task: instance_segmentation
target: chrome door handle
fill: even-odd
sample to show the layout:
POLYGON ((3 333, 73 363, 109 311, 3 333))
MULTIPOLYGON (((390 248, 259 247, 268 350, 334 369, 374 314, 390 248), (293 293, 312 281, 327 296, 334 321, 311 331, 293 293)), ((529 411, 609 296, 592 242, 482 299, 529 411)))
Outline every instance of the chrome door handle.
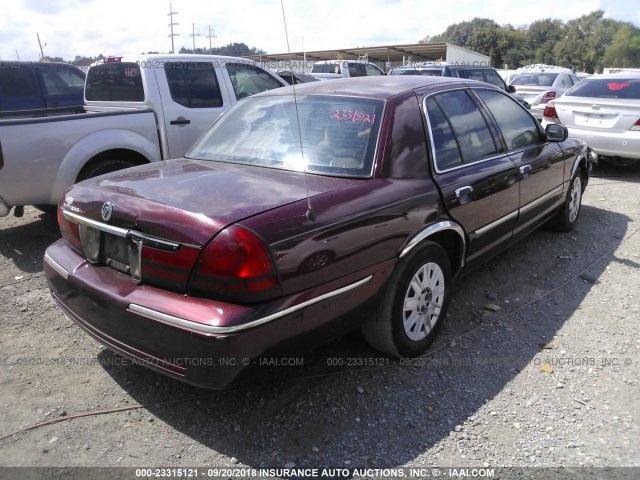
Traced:
POLYGON ((469 195, 473 192, 473 188, 470 186, 466 186, 455 189, 455 193, 456 197, 458 198, 469 195))
POLYGON ((522 178, 527 178, 530 176, 531 170, 532 170, 531 165, 523 165, 519 167, 520 174, 524 177, 522 178))

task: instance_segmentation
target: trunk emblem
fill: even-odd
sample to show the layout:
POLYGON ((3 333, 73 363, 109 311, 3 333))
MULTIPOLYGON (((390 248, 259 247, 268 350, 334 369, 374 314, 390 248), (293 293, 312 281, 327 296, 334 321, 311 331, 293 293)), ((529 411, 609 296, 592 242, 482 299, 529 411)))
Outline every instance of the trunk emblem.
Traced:
POLYGON ((109 202, 105 202, 102 207, 101 212, 101 216, 103 220, 103 221, 108 222, 110 219, 112 215, 113 209, 113 205, 109 202))
POLYGON ((598 110, 600 109, 600 105, 596 104, 595 104, 591 106, 592 109, 597 111, 598 110))

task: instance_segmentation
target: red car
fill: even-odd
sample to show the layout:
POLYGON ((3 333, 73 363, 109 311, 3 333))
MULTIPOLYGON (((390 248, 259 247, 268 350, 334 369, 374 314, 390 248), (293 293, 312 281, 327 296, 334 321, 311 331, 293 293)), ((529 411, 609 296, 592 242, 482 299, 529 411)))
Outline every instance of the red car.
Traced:
POLYGON ((292 345, 305 346, 360 326, 371 345, 394 356, 417 356, 426 350, 444 320, 454 277, 484 261, 547 221, 565 232, 574 227, 591 168, 585 143, 567 138, 564 126, 550 124, 546 130, 516 101, 504 91, 485 83, 442 77, 396 76, 317 82, 265 92, 243 100, 231 109, 181 158, 112 173, 74 185, 60 202, 58 217, 63 239, 50 246, 45 253, 45 271, 53 297, 69 317, 106 347, 168 375, 199 386, 221 389, 257 358, 292 345))

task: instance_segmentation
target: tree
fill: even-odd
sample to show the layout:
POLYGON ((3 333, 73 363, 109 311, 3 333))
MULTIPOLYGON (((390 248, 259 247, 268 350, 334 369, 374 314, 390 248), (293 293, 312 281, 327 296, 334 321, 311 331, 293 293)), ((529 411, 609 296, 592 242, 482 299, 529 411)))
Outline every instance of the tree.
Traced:
POLYGON ((265 54, 266 52, 255 47, 249 47, 244 43, 240 43, 234 42, 222 47, 213 48, 210 50, 207 48, 196 48, 195 50, 183 47, 178 52, 182 54, 188 53, 207 54, 211 53, 216 55, 237 56, 247 56, 265 54))
POLYGON ((551 65, 555 64, 554 51, 554 47, 560 42, 563 37, 563 25, 560 20, 546 19, 535 21, 528 27, 526 33, 526 45, 528 53, 526 60, 526 64, 546 64, 551 65))
POLYGON ((604 12, 599 10, 567 22, 564 28, 564 36, 554 49, 554 54, 557 64, 566 66, 571 65, 579 70, 591 73, 601 70, 604 53, 614 35, 616 30, 622 22, 607 19, 603 19, 604 12))
POLYGON ((614 34, 609 45, 605 50, 603 58, 603 66, 608 67, 636 67, 640 66, 640 29, 636 28, 631 23, 623 23, 614 34))
POLYGON ((492 20, 479 18, 450 25, 442 34, 434 36, 425 36, 421 42, 449 42, 490 56, 494 65, 499 66, 506 64, 511 68, 538 63, 571 67, 591 73, 599 71, 605 66, 628 67, 637 67, 640 63, 640 30, 629 23, 604 18, 604 11, 598 10, 563 24, 560 20, 546 19, 535 21, 529 26, 515 28, 510 25, 500 26, 492 20))

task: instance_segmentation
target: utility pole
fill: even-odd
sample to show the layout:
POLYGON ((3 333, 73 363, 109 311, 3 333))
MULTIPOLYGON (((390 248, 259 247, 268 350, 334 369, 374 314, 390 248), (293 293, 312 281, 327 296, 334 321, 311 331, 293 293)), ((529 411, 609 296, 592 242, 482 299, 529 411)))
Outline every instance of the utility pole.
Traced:
POLYGON ((179 25, 179 23, 174 23, 173 20, 173 16, 178 14, 178 12, 174 12, 172 9, 172 5, 170 2, 170 11, 168 15, 170 18, 170 24, 168 25, 170 28, 171 33, 170 33, 169 37, 171 37, 171 46, 172 44, 171 53, 175 53, 174 48, 174 38, 175 36, 179 36, 181 34, 176 33, 175 34, 173 29, 174 25, 179 25))
POLYGON ((208 37, 209 39, 210 49, 209 53, 212 54, 212 39, 217 37, 211 27, 210 25, 208 28, 209 29, 209 33, 208 37))
POLYGON ((20 62, 19 51, 17 50, 15 50, 18 62, 19 60, 20 62))
POLYGON ((195 24, 192 23, 192 33, 193 47, 193 51, 194 55, 196 53, 195 38, 196 36, 200 36, 200 33, 195 34, 195 24))
MULTIPOLYGON (((43 46, 40 40, 39 34, 37 32, 37 37, 40 50, 41 55, 41 59, 45 58, 44 57, 43 48, 43 46)), ((46 42, 45 45, 46 47, 46 42)))

